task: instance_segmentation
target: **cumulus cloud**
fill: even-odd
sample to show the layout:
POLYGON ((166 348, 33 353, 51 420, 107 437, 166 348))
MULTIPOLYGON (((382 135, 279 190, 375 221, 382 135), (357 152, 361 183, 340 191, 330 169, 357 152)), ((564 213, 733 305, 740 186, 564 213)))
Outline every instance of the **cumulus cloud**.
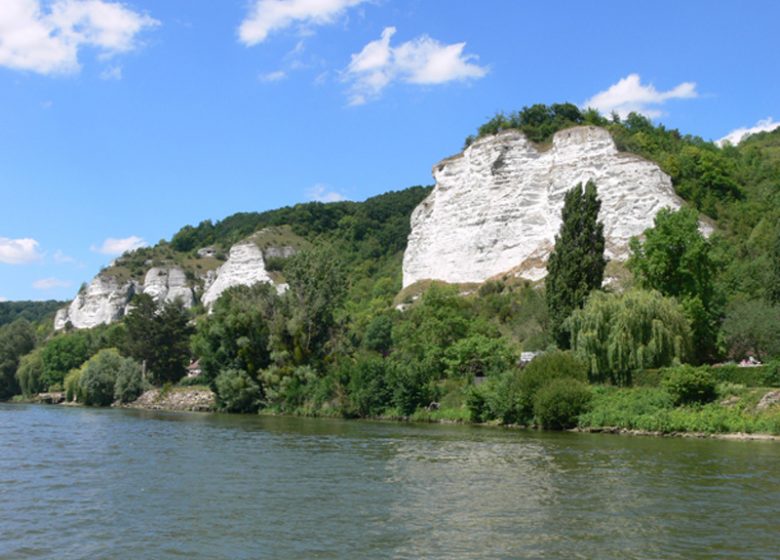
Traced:
POLYGON ((24 264, 34 262, 40 260, 42 256, 38 249, 39 243, 35 240, 30 238, 12 239, 4 237, 0 237, 0 263, 11 264, 24 264))
POLYGON ((325 203, 343 201, 348 199, 342 194, 333 190, 329 190, 329 186, 322 184, 317 184, 306 191, 306 195, 309 200, 325 203))
POLYGON ((0 302, 6 302, 9 300, 6 297, 0 296, 0 302))
POLYGON ((71 286, 71 283, 68 281, 55 278, 45 278, 34 281, 32 285, 35 289, 42 290, 50 290, 58 288, 65 288, 71 286))
POLYGON ((391 45, 391 39, 396 32, 396 28, 388 27, 383 30, 380 38, 365 45, 361 51, 351 56, 351 61, 346 71, 347 80, 352 83, 350 91, 350 104, 359 105, 379 96, 390 83, 396 81, 413 84, 428 85, 442 84, 447 82, 483 78, 487 73, 488 69, 473 62, 477 56, 463 54, 466 43, 443 44, 425 35, 403 43, 395 47, 391 45))
POLYGON ((125 238, 108 238, 103 242, 101 246, 91 246, 92 251, 107 255, 120 255, 126 252, 132 251, 147 246, 146 241, 137 236, 132 236, 125 238))
POLYGON ((297 23, 307 26, 323 25, 332 23, 350 8, 362 3, 367 0, 255 0, 247 16, 240 25, 238 32, 240 41, 247 46, 252 46, 263 42, 271 32, 280 30, 297 23))
POLYGON ((780 122, 774 121, 772 117, 768 117, 768 118, 760 120, 752 127, 746 127, 735 129, 715 143, 722 147, 725 143, 729 143, 735 146, 747 137, 753 134, 761 132, 768 132, 780 127, 780 122))
POLYGON ((102 55, 107 57, 132 50, 137 47, 137 37, 141 31, 159 25, 158 21, 144 14, 137 13, 119 3, 100 0, 56 0, 45 9, 41 0, 2 0, 3 7, 0 11, 0 65, 14 69, 32 71, 42 74, 73 73, 80 69, 78 54, 81 47, 90 46, 99 49, 102 55))
POLYGON ((651 118, 656 118, 664 114, 659 107, 666 102, 673 99, 688 99, 698 97, 695 82, 684 82, 667 91, 658 91, 652 84, 642 85, 639 74, 630 74, 605 90, 596 94, 585 102, 582 106, 593 108, 605 115, 615 112, 622 118, 633 112, 639 113, 651 118))

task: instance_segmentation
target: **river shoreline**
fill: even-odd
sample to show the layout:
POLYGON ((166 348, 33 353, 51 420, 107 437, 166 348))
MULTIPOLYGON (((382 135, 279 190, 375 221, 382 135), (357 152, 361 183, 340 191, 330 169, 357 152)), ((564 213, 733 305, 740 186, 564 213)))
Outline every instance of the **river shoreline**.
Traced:
MULTIPOLYGON (((135 401, 124 404, 115 403, 111 408, 117 408, 166 412, 217 413, 214 393, 206 388, 193 388, 175 387, 170 390, 152 389, 145 392, 135 401)), ((700 439, 714 439, 732 441, 763 441, 780 442, 780 435, 767 433, 727 432, 710 432, 678 431, 668 432, 622 428, 613 426, 574 428, 565 431, 572 433, 601 434, 628 436, 700 439)), ((409 418, 389 417, 377 417, 364 420, 402 423, 455 424, 534 431, 539 431, 534 428, 517 425, 500 425, 492 422, 477 423, 445 419, 414 420, 409 418)), ((57 394, 47 393, 24 401, 15 401, 33 404, 45 404, 63 406, 86 406, 59 398, 57 394)), ((262 411, 261 415, 281 417, 301 417, 302 415, 276 413, 271 411, 262 411)), ((313 416, 325 418, 328 416, 313 416)))

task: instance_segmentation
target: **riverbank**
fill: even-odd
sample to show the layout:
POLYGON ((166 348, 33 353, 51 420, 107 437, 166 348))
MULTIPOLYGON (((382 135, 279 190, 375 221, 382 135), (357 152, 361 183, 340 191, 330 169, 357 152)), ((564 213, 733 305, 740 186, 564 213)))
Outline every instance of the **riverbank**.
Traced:
MULTIPOLYGON (((584 433, 598 433, 618 435, 732 440, 737 441, 780 441, 780 391, 775 388, 752 388, 736 385, 731 385, 722 390, 724 394, 715 402, 704 405, 673 407, 663 389, 651 387, 620 388, 607 386, 594 386, 592 402, 587 412, 579 416, 577 426, 568 431, 584 433)), ((217 412, 215 394, 207 386, 173 387, 146 390, 137 400, 130 403, 112 405, 118 408, 181 412, 217 412)), ((463 424, 533 430, 533 426, 503 425, 497 421, 471 422, 468 408, 463 404, 459 406, 422 408, 410 416, 388 414, 369 419, 391 422, 410 422, 444 424, 463 424)), ((270 409, 262 409, 261 414, 271 416, 300 416, 331 417, 340 415, 309 409, 297 413, 281 412, 270 409)), ((76 404, 66 402, 62 393, 43 393, 28 402, 67 405, 76 404)))

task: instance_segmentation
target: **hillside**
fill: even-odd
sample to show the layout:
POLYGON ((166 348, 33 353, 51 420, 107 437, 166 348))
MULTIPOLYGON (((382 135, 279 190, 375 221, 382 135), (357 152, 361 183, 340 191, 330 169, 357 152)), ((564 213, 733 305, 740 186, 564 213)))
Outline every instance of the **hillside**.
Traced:
MULTIPOLYGON (((58 316, 60 334, 40 340, 19 321, 1 331, 24 349, 5 360, 5 394, 68 387, 75 399, 89 399, 92 376, 105 364, 130 371, 144 361, 148 378, 159 385, 180 380, 190 359, 199 359, 200 379, 215 391, 219 409, 236 412, 269 409, 277 412, 350 416, 426 417, 548 424, 534 411, 533 392, 517 365, 521 352, 548 351, 550 365, 538 365, 545 382, 564 371, 580 381, 555 388, 582 404, 593 396, 586 382, 631 385, 635 379, 720 380, 729 399, 742 378, 759 387, 776 383, 774 366, 746 377, 733 370, 657 369, 681 363, 697 365, 752 356, 766 361, 780 356, 780 230, 780 166, 776 133, 756 135, 738 146, 719 147, 631 114, 625 121, 563 105, 529 107, 508 116, 498 115, 467 141, 466 153, 436 165, 437 190, 422 186, 384 194, 362 202, 310 203, 259 213, 238 213, 223 220, 184 227, 168 241, 124 255, 81 290, 67 312, 91 313, 90 329, 58 316), (426 270, 436 273, 448 266, 464 276, 450 285, 424 273, 402 291, 402 261, 414 243, 415 251, 462 249, 458 236, 469 228, 485 233, 492 215, 508 222, 489 231, 499 244, 510 238, 516 245, 532 237, 515 232, 513 194, 528 165, 542 165, 540 184, 554 186, 555 204, 541 203, 546 245, 535 266, 543 276, 556 231, 574 182, 596 178, 603 214, 609 284, 602 291, 601 275, 565 313, 550 311, 554 293, 499 263, 498 275, 476 276, 481 248, 472 250, 477 259, 427 260, 426 270), (472 177, 470 204, 432 205, 432 197, 457 193, 451 164, 470 159, 473 168, 457 168, 458 174, 472 177), (427 237, 413 233, 432 219, 444 225, 427 237), (709 239, 701 236, 702 222, 712 227, 709 239), (645 243, 628 240, 644 230, 645 243)), ((775 416, 733 416, 719 426, 743 424, 774 432, 775 416)), ((115 394, 129 399, 144 385, 123 383, 115 394)), ((564 266, 576 273, 580 260, 576 248, 564 266)), ((664 399, 662 410, 679 405, 664 399)), ((711 421, 694 416, 690 425, 711 421)))

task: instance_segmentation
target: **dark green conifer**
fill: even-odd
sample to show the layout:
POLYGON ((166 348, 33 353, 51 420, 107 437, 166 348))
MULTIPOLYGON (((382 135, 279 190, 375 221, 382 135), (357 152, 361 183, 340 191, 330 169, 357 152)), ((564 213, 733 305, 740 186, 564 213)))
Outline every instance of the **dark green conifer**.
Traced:
POLYGON ((601 203, 598 197, 596 185, 589 180, 584 189, 581 183, 566 193, 562 213, 562 224, 547 265, 546 296, 552 336, 561 348, 569 348, 569 334, 563 326, 564 321, 576 309, 581 308, 590 292, 601 286, 605 267, 603 223, 598 220, 601 203))

